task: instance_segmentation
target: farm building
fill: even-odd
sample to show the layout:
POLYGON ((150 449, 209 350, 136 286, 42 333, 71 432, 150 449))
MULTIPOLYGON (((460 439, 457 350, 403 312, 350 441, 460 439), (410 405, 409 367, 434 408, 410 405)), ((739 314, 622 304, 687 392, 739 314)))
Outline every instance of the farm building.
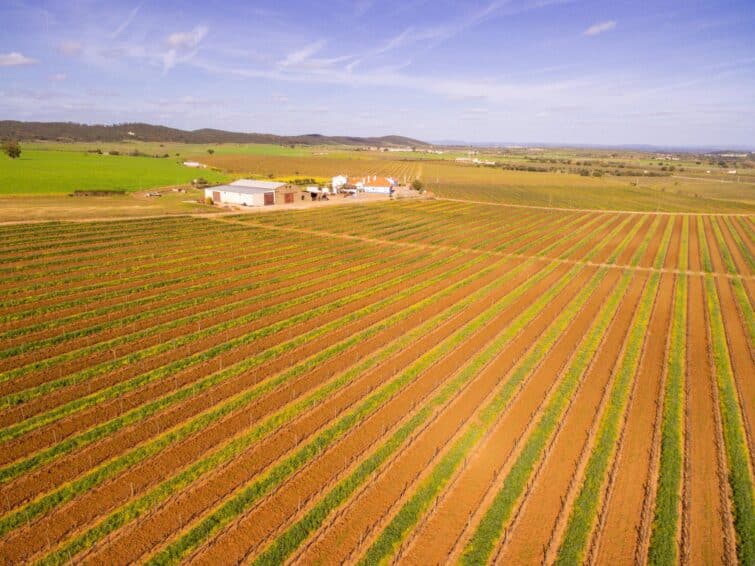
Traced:
POLYGON ((349 180, 349 184, 353 184, 359 189, 365 192, 370 193, 390 194, 392 189, 397 183, 390 177, 384 177, 373 175, 356 178, 352 178, 349 180))
POLYGON ((332 186, 335 191, 348 190, 355 191, 362 191, 372 193, 390 194, 393 187, 397 184, 395 180, 390 177, 383 177, 375 175, 371 175, 355 177, 347 177, 343 175, 337 175, 332 178, 332 186))
POLYGON ((214 203, 233 204, 248 206, 263 206, 276 204, 293 203, 299 191, 298 187, 284 183, 241 179, 230 184, 205 188, 205 198, 211 198, 214 203))

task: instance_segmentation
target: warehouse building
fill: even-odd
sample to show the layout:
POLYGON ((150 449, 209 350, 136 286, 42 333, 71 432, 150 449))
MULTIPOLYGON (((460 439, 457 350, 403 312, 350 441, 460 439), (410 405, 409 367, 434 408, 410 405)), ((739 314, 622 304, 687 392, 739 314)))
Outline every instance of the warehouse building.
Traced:
POLYGON ((229 184, 205 188, 205 199, 211 199, 214 204, 229 204, 245 206, 262 206, 293 203, 296 198, 296 194, 300 192, 300 188, 285 183, 242 179, 229 184))

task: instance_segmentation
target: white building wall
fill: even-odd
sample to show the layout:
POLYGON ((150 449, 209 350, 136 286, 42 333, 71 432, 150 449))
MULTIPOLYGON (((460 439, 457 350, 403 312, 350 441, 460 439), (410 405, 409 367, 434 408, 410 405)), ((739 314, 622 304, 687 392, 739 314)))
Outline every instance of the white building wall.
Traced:
POLYGON ((380 186, 371 186, 365 183, 364 187, 364 191, 368 193, 390 194, 390 187, 380 186))
POLYGON ((205 188, 205 197, 212 198, 214 192, 220 192, 220 203, 251 206, 264 206, 264 193, 250 194, 246 194, 220 190, 221 191, 215 191, 211 188, 205 188))

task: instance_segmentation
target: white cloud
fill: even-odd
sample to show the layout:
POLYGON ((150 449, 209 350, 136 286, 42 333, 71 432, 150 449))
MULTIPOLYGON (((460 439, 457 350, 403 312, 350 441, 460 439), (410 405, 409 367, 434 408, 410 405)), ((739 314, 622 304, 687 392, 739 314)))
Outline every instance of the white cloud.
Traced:
POLYGON ((163 72, 165 73, 176 65, 176 63, 189 60, 196 54, 197 47, 208 33, 208 27, 201 25, 188 32, 179 32, 169 35, 166 41, 171 48, 162 56, 163 64, 163 72))
POLYGON ((11 66, 16 66, 27 65, 37 63, 35 59, 25 56, 23 54, 16 52, 11 52, 6 54, 0 54, 0 67, 11 66))
POLYGON ((64 73, 57 73, 50 76, 50 80, 58 82, 67 80, 67 75, 64 73))
POLYGON ((303 48, 288 54, 279 64, 282 67, 286 67, 296 65, 309 59, 313 55, 319 51, 325 46, 326 42, 324 39, 319 41, 315 42, 308 45, 303 48))
POLYGON ((167 37, 167 42, 173 49, 192 49, 198 46, 198 45, 206 35, 208 32, 208 27, 200 25, 196 27, 191 31, 174 33, 167 37))
POLYGON ((588 36, 595 36, 600 34, 611 30, 615 28, 617 24, 615 20, 607 20, 609 21, 600 22, 595 24, 591 26, 583 32, 583 35, 588 36))
POLYGON ((130 11, 128 15, 125 19, 113 33, 111 38, 117 38, 131 23, 136 15, 137 15, 143 4, 143 1, 130 11))
POLYGON ((58 49, 61 54, 68 56, 75 56, 79 54, 82 50, 82 46, 79 42, 68 40, 67 41, 63 41, 58 45, 58 49))

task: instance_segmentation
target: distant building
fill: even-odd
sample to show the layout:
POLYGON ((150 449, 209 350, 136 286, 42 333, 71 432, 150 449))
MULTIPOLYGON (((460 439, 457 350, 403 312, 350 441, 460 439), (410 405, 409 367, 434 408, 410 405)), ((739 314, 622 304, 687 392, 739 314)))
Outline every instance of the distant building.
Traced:
POLYGON ((348 177, 344 175, 337 175, 332 177, 331 186, 334 191, 337 192, 343 188, 348 182, 348 177))
POLYGON ((243 179, 228 184, 205 188, 205 197, 211 199, 216 204, 232 204, 246 206, 264 206, 278 204, 291 203, 295 202, 295 195, 300 191, 298 187, 284 183, 243 179))
POLYGON ((390 194, 393 187, 397 184, 395 180, 390 177, 385 177, 374 175, 369 176, 359 177, 353 177, 349 178, 348 185, 354 187, 358 190, 369 193, 390 194))
POLYGON ((344 175, 337 175, 332 178, 331 186, 335 192, 347 191, 351 192, 360 191, 371 193, 390 194, 391 190, 397 183, 393 178, 374 175, 358 176, 348 177, 344 175))
POLYGON ((182 163, 184 166, 194 168, 206 168, 207 166, 201 163, 194 161, 186 161, 182 163))

